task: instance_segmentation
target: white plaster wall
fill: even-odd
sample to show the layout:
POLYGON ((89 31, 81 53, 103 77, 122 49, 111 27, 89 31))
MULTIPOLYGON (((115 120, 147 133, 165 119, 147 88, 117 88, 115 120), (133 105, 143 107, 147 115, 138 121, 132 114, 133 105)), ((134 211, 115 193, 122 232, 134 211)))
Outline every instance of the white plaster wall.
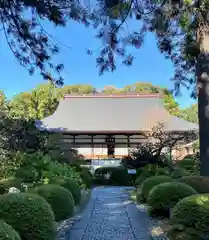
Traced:
POLYGON ((126 155, 124 156, 128 155, 128 148, 117 148, 116 146, 115 151, 115 155, 126 155))

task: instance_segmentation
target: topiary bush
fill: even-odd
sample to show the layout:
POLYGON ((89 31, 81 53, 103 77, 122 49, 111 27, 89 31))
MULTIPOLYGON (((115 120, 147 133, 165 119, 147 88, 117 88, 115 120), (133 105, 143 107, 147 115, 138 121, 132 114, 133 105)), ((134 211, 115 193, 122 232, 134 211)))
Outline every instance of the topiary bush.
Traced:
POLYGON ((43 197, 50 205, 54 213, 55 219, 56 221, 60 221, 68 218, 72 216, 74 211, 74 206, 75 204, 74 199, 70 191, 65 188, 58 185, 46 184, 48 185, 43 185, 39 187, 36 188, 36 193, 43 197))
POLYGON ((173 209, 171 216, 171 223, 175 225, 179 225, 183 226, 181 231, 184 231, 184 228, 189 229, 204 236, 208 236, 209 234, 209 227, 208 229, 209 223, 209 194, 199 194, 191 196, 190 196, 183 199, 179 201, 175 207, 173 209))
POLYGON ((175 206, 178 201, 184 198, 198 193, 193 189, 193 188, 186 184, 177 182, 167 182, 159 184, 153 188, 152 189, 149 194, 148 201, 147 201, 150 207, 150 214, 153 215, 169 216, 169 210, 175 206))
POLYGON ((123 167, 118 167, 114 169, 113 170, 111 176, 111 180, 112 180, 114 184, 119 185, 128 185, 129 183, 129 175, 127 169, 123 167))
POLYGON ((180 177, 179 181, 187 184, 194 188, 198 193, 209 193, 209 177, 199 176, 186 176, 181 178, 180 177))
POLYGON ((95 170, 94 176, 95 182, 101 184, 118 185, 128 185, 129 183, 130 178, 126 168, 122 167, 114 167, 107 166, 103 167, 99 167, 99 168, 95 170), (107 175, 109 175, 109 178, 106 178, 107 175))
POLYGON ((81 190, 78 184, 74 179, 66 178, 60 178, 56 179, 51 183, 55 184, 60 185, 60 186, 65 188, 69 191, 70 191, 74 199, 76 205, 78 205, 80 203, 81 199, 81 190))
POLYGON ((3 219, 17 231, 18 231, 22 239, 27 240, 54 240, 56 232, 54 217, 54 215, 50 206, 45 199, 41 197, 36 194, 22 193, 13 193, 0 196, 0 219, 3 219))
POLYGON ((164 168, 156 166, 155 167, 150 165, 146 165, 145 167, 141 168, 140 167, 137 171, 137 177, 135 183, 136 186, 140 186, 144 180, 152 176, 159 176, 163 175, 164 176, 168 176, 169 174, 169 172, 167 168, 164 168))
POLYGON ((2 220, 0 220, 0 239, 3 240, 21 240, 20 235, 12 228, 13 227, 9 225, 2 220))
POLYGON ((146 201, 147 201, 149 194, 152 189, 152 188, 161 183, 167 182, 171 182, 174 181, 171 177, 167 176, 153 176, 148 178, 142 183, 142 187, 141 190, 142 194, 146 201))
POLYGON ((192 155, 188 155, 183 159, 176 162, 176 164, 177 166, 185 169, 191 173, 191 174, 195 174, 199 173, 200 167, 200 163, 198 154, 194 154, 192 155))
POLYGON ((188 176, 191 175, 190 172, 189 172, 185 169, 184 168, 176 167, 171 174, 171 177, 175 179, 178 179, 184 176, 188 176))
POLYGON ((4 179, 0 180, 0 194, 4 194, 7 193, 10 187, 14 187, 19 189, 20 191, 22 188, 22 181, 21 179, 12 177, 13 178, 4 179))

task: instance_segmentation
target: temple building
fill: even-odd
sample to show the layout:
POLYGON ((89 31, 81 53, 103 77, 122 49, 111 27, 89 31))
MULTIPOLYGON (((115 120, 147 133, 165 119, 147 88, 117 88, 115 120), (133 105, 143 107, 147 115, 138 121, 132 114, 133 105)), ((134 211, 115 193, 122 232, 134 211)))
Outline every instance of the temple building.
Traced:
POLYGON ((66 95, 60 102, 54 113, 50 116, 36 122, 36 126, 41 130, 45 130, 52 133, 59 132, 62 136, 61 140, 64 147, 68 149, 75 149, 87 159, 120 158, 129 154, 129 150, 137 147, 141 141, 146 141, 145 133, 149 133, 158 123, 163 124, 164 131, 175 134, 188 134, 194 130, 199 130, 196 124, 188 122, 175 116, 171 116, 164 106, 162 96, 158 94, 133 94, 103 95, 66 95))

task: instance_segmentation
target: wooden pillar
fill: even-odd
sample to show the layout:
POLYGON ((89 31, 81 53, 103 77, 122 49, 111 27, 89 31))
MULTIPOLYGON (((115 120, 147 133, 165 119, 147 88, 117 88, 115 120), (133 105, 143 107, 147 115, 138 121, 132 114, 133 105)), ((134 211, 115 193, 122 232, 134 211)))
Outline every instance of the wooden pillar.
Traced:
POLYGON ((92 159, 94 159, 94 137, 95 136, 91 135, 91 151, 92 159))
POLYGON ((130 153, 130 148, 129 150, 130 146, 130 135, 127 135, 127 144, 128 152, 128 156, 130 153))

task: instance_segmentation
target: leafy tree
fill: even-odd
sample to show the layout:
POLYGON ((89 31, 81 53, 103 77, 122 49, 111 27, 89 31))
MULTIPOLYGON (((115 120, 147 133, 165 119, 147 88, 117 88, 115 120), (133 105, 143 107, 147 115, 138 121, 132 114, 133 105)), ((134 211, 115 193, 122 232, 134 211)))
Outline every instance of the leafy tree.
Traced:
POLYGON ((191 131, 187 134, 178 134, 174 135, 165 131, 164 128, 163 124, 159 124, 157 125, 152 127, 151 131, 148 133, 144 133, 145 141, 141 142, 136 149, 132 149, 132 150, 128 160, 127 158, 126 164, 135 168, 139 168, 147 164, 150 164, 162 166, 166 166, 173 169, 173 165, 171 161, 166 155, 171 151, 173 147, 180 143, 189 141, 197 139, 196 138, 196 133, 191 131))
POLYGON ((23 92, 13 97, 11 101, 9 103, 9 113, 12 118, 29 118, 30 116, 30 110, 31 100, 32 96, 31 93, 27 92, 23 92))
POLYGON ((114 86, 105 86, 102 91, 102 93, 107 94, 116 94, 121 93, 121 89, 119 89, 114 86))
POLYGON ((68 85, 64 86, 61 90, 61 92, 63 95, 68 94, 88 94, 95 93, 96 91, 96 90, 92 85, 84 84, 78 84, 76 85, 68 85))
POLYGON ((201 175, 209 176, 209 166, 208 162, 209 154, 209 144, 208 140, 209 136, 209 113, 208 115, 209 101, 209 49, 208 45, 209 37, 208 31, 209 27, 208 15, 209 5, 209 0, 164 0, 154 1, 155 0, 144 1, 132 0, 125 4, 119 0, 113 1, 108 0, 101 3, 101 5, 107 18, 104 17, 97 26, 100 28, 98 36, 101 39, 105 39, 105 44, 101 51, 97 62, 100 66, 100 73, 109 70, 114 71, 116 67, 115 59, 117 54, 125 58, 123 62, 130 67, 134 58, 123 49, 124 43, 130 44, 138 48, 143 44, 144 38, 147 32, 151 31, 155 34, 158 44, 159 49, 166 57, 171 59, 175 68, 175 73, 173 79, 175 83, 175 90, 178 94, 182 85, 188 88, 192 89, 192 97, 198 97, 198 115, 200 131, 199 130, 200 140, 200 147, 201 175), (139 21, 138 30, 121 37, 120 30, 126 19, 131 16, 135 16, 135 19, 139 21))
POLYGON ((191 122, 198 123, 198 108, 197 104, 194 104, 189 107, 182 110, 181 109, 180 116, 181 117, 186 120, 191 122))
POLYGON ((54 0, 52 1, 48 0, 44 1, 34 0, 2 0, 0 6, 2 31, 9 47, 12 52, 21 65, 27 68, 30 74, 34 73, 35 69, 39 69, 44 79, 52 81, 58 84, 62 84, 63 80, 60 75, 60 72, 63 68, 63 64, 53 64, 52 60, 52 56, 58 52, 58 41, 45 30, 42 24, 43 20, 47 20, 54 25, 60 27, 64 27, 68 20, 87 22, 86 17, 86 12, 83 7, 74 1, 64 0, 54 0), (53 77, 55 72, 58 73, 57 77, 53 77))
POLYGON ((61 94, 59 93, 59 89, 50 83, 46 84, 42 84, 38 86, 30 92, 27 92, 21 93, 17 95, 11 100, 9 105, 10 107, 10 116, 14 118, 35 119, 42 119, 52 114, 55 110, 61 97, 61 94))

